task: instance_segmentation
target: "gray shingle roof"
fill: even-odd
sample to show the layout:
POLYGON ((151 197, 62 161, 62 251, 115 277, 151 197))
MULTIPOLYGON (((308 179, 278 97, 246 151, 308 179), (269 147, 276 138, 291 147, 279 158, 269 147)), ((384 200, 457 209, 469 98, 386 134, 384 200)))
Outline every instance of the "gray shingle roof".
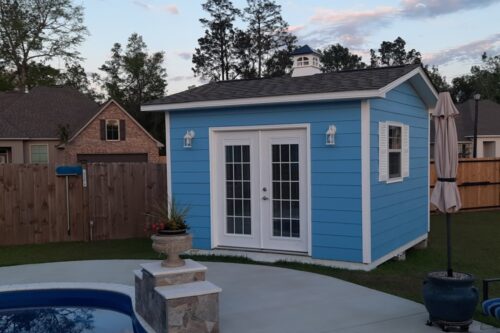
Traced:
MULTIPOLYGON (((480 100, 478 108, 478 135, 500 135, 500 105, 490 100, 480 100)), ((457 126, 457 132, 460 140, 464 140, 468 136, 473 136, 474 127, 475 105, 475 101, 471 99, 461 104, 455 105, 460 113, 456 120, 457 126)))
POLYGON ((82 127, 96 114, 99 109, 99 105, 89 98, 75 89, 67 87, 37 87, 32 89, 29 93, 13 92, 6 92, 0 93, 0 138, 58 138, 58 124, 69 125, 70 135, 72 135, 82 127))
POLYGON ((370 90, 380 89, 421 65, 405 65, 399 66, 351 70, 298 77, 285 76, 270 78, 246 80, 240 80, 213 82, 188 90, 159 99, 145 103, 145 105, 168 104, 222 100, 245 98, 265 97, 320 93, 325 93, 370 90))

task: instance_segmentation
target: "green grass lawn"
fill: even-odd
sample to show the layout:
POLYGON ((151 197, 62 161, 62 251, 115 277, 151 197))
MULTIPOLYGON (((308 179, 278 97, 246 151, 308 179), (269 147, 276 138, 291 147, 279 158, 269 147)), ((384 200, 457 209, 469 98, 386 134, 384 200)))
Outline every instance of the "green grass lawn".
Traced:
MULTIPOLYGON (((412 250, 408 252, 406 261, 402 262, 390 261, 370 272, 351 271, 329 268, 321 266, 291 263, 278 263, 274 266, 298 269, 335 277, 422 303, 421 288, 426 272, 446 269, 446 243, 445 220, 443 215, 433 215, 431 219, 431 230, 428 249, 424 250, 412 250)), ((453 268, 457 271, 472 273, 477 277, 476 285, 481 290, 481 279, 489 277, 500 277, 500 211, 458 213, 453 215, 452 242, 453 268)), ((150 239, 131 239, 127 240, 99 241, 91 243, 78 242, 0 247, 0 266, 59 261, 101 259, 158 259, 158 255, 152 251, 150 239)), ((204 261, 223 261, 255 263, 246 259, 226 257, 197 256, 193 259, 204 261)), ((475 319, 495 325, 500 326, 498 322, 492 321, 482 315, 478 307, 475 319)), ((492 288, 492 294, 500 297, 500 284, 492 288)))

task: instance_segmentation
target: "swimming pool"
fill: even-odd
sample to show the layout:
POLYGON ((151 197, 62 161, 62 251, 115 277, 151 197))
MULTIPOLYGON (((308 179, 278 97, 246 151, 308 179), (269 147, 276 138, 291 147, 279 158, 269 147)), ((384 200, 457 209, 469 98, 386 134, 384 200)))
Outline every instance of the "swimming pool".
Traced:
POLYGON ((148 333, 135 314, 131 297, 125 293, 109 290, 69 288, 43 289, 28 288, 24 290, 0 291, 0 333, 36 333, 40 332, 51 333, 148 333))

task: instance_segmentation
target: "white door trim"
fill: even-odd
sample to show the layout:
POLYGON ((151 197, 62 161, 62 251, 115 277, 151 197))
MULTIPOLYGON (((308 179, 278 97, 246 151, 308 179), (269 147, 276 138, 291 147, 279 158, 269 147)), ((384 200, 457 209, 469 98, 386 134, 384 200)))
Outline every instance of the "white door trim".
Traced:
POLYGON ((307 215, 307 227, 308 233, 307 237, 308 247, 308 255, 312 255, 312 236, 311 189, 311 132, 309 123, 300 123, 298 124, 259 125, 253 126, 240 126, 218 127, 209 127, 209 149, 210 181, 210 218, 211 240, 211 245, 212 249, 218 247, 220 243, 217 230, 219 226, 216 215, 217 211, 215 206, 216 202, 216 187, 219 180, 217 176, 216 165, 217 147, 215 137, 218 132, 243 131, 261 131, 268 130, 291 129, 306 129, 306 154, 307 176, 307 215))

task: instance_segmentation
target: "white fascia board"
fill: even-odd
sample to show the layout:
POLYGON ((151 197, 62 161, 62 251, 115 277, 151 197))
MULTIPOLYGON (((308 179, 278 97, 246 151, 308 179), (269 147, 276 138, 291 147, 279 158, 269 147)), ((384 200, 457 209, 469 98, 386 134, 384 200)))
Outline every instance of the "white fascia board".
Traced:
POLYGON ((425 73, 422 67, 418 67, 406 74, 382 88, 379 91, 385 94, 416 75, 420 75, 436 99, 437 101, 439 95, 433 85, 430 81, 428 77, 425 73))
POLYGON ((214 107, 248 106, 252 105, 277 104, 305 102, 311 102, 335 100, 363 99, 370 98, 381 98, 385 97, 385 93, 382 93, 378 90, 366 90, 362 91, 353 91, 328 93, 306 94, 289 95, 266 97, 245 98, 237 99, 207 101, 167 104, 145 105, 141 106, 141 111, 165 111, 189 109, 198 109, 214 107))

